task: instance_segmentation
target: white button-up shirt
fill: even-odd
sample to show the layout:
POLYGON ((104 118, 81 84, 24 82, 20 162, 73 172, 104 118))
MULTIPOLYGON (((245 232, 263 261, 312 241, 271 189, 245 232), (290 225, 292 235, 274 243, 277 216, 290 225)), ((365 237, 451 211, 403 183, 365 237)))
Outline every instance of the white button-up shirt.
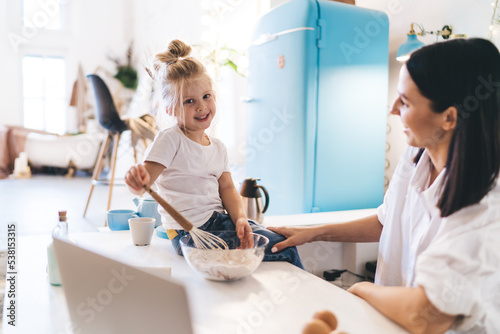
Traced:
POLYGON ((441 218, 437 206, 444 170, 429 187, 430 169, 430 158, 425 150, 416 167, 413 163, 413 157, 419 152, 417 148, 407 147, 395 172, 389 188, 384 198, 384 202, 378 209, 378 218, 384 226, 380 240, 376 277, 376 283, 383 285, 415 287, 422 286, 432 304, 442 312, 453 315, 462 315, 452 329, 457 332, 492 333, 500 333, 500 185, 498 181, 492 190, 477 204, 466 207, 445 218, 441 218))
POLYGON ((441 221, 440 212, 436 205, 438 197, 439 186, 444 174, 444 169, 429 188, 431 164, 430 159, 426 151, 422 155, 416 167, 413 162, 413 157, 418 153, 418 148, 408 147, 405 151, 394 173, 388 190, 385 195, 383 204, 378 208, 378 219, 384 226, 380 240, 375 282, 380 285, 393 286, 413 286, 416 259, 430 244, 437 232, 441 221))

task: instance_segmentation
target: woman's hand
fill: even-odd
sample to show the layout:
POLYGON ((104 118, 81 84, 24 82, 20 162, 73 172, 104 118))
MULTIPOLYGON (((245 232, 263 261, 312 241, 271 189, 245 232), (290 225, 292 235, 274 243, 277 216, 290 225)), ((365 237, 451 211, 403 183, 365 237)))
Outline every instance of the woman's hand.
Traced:
POLYGON ((143 185, 149 185, 150 181, 150 175, 148 171, 144 165, 139 163, 130 168, 125 175, 125 182, 129 188, 134 194, 139 195, 144 192, 143 185))
POLYGON ((363 298, 363 290, 370 289, 375 284, 370 282, 364 281, 353 284, 347 291, 353 294, 362 298, 363 298))
POLYGON ((427 296, 423 287, 380 286, 369 282, 360 282, 355 284, 348 289, 349 292, 365 300, 377 310, 412 333, 443 333, 451 328, 456 318, 456 315, 449 315, 441 312, 431 303, 427 296))
POLYGON ((314 228, 283 227, 268 227, 268 229, 279 234, 284 235, 287 239, 279 243, 275 244, 272 250, 273 253, 278 252, 285 248, 300 245, 312 241, 315 236, 314 228))
POLYGON ((241 243, 241 248, 250 248, 254 246, 253 241, 252 230, 246 218, 238 218, 235 223, 235 227, 236 231, 241 243))
POLYGON ((277 252, 287 247, 295 246, 314 241, 352 242, 372 242, 379 241, 383 226, 379 221, 377 215, 373 214, 356 220, 340 223, 333 223, 308 227, 268 227, 268 229, 284 236, 288 239, 273 246, 272 252, 277 252))

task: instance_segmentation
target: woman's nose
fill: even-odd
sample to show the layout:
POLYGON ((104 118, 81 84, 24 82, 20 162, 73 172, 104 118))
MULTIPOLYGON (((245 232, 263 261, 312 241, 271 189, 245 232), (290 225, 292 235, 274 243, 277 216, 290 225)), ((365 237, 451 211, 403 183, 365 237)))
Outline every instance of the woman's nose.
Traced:
POLYGON ((399 99, 396 99, 393 103, 391 107, 390 108, 390 114, 395 115, 400 115, 400 104, 399 99))

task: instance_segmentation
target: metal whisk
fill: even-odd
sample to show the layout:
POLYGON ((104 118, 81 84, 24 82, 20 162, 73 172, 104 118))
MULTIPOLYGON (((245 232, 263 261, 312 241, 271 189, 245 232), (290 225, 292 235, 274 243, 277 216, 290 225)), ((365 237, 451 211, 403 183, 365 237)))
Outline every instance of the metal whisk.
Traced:
POLYGON ((142 187, 171 215, 173 219, 183 227, 191 236, 196 248, 203 249, 217 249, 222 250, 229 249, 228 245, 223 239, 213 234, 203 230, 197 228, 180 213, 167 202, 156 192, 146 185, 142 187))

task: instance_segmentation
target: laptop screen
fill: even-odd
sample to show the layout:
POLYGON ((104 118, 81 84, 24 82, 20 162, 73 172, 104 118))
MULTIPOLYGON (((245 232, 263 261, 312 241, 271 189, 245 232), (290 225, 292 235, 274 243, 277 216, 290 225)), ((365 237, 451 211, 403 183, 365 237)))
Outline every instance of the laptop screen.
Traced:
POLYGON ((187 295, 183 284, 156 276, 123 263, 98 254, 67 241, 54 238, 54 248, 73 329, 75 333, 177 333, 189 334, 193 333, 187 295))

